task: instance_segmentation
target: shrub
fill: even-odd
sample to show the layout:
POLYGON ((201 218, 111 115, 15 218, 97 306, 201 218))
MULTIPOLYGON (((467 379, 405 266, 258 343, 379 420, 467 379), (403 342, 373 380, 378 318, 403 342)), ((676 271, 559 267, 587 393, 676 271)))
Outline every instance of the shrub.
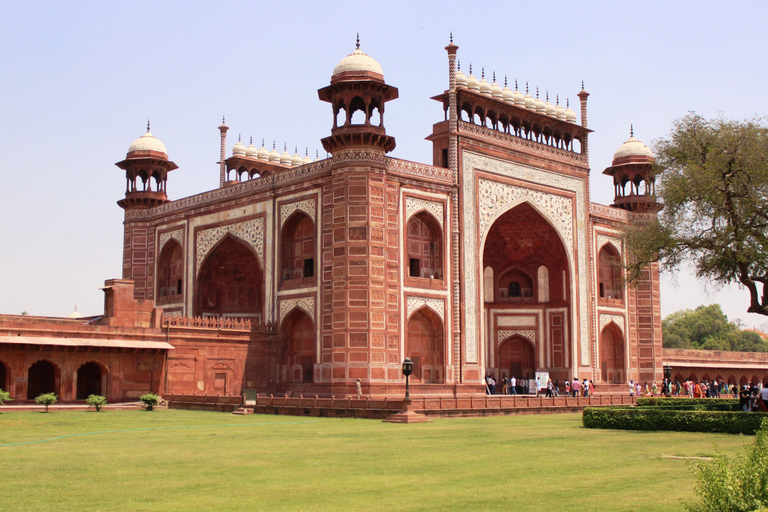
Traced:
POLYGON ((732 462, 717 453, 712 461, 697 461, 692 465, 697 478, 695 491, 702 501, 686 505, 690 512, 708 512, 731 511, 736 512, 762 510, 768 508, 768 420, 764 420, 761 427, 757 432, 754 443, 750 446, 745 446, 743 455, 732 462))
POLYGON ((86 404, 87 403, 95 408, 98 413, 104 405, 106 405, 107 401, 106 397, 97 395, 90 394, 86 400, 86 404))
POLYGON ((140 401, 144 403, 147 411, 152 411, 154 407, 160 402, 160 398, 158 395, 151 393, 144 395, 140 397, 140 401))
POLYGON ((647 408, 617 407, 589 407, 584 409, 583 416, 583 425, 587 428, 596 428, 634 430, 654 430, 727 433, 753 435, 760 427, 760 423, 764 418, 768 418, 768 413, 749 412, 699 411, 693 410, 679 411, 653 407, 647 408))
POLYGON ((669 398, 663 397, 638 397, 635 403, 639 406, 660 406, 658 407, 670 406, 674 407, 681 406, 709 406, 718 404, 721 405, 726 404, 738 407, 739 400, 731 398, 712 399, 708 398, 677 398, 673 397, 669 398))
POLYGON ((1 389, 0 390, 0 405, 4 405, 4 402, 13 400, 10 397, 10 393, 1 389))
POLYGON ((48 410, 49 406, 55 404, 58 399, 57 395, 54 393, 45 393, 40 395, 35 398, 36 403, 41 404, 45 406, 45 413, 49 412, 48 410))

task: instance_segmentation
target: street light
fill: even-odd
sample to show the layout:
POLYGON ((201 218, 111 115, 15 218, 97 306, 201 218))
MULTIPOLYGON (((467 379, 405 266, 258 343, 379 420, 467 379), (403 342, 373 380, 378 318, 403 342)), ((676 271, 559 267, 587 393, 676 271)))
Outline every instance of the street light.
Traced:
POLYGON ((404 376, 405 374, 406 380, 406 386, 405 399, 410 400, 409 391, 409 377, 412 373, 413 369, 413 363, 409 358, 405 358, 402 364, 402 372, 404 376))
POLYGON ((668 364, 663 365, 663 370, 665 378, 669 381, 671 380, 672 367, 668 364))

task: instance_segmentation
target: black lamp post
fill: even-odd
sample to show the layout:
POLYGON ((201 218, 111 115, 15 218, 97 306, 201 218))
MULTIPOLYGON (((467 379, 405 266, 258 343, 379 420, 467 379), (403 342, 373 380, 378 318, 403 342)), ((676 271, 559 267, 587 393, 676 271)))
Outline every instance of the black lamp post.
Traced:
POLYGON ((406 384, 405 399, 408 400, 410 399, 409 392, 409 377, 412 373, 413 369, 413 363, 409 358, 405 358, 402 364, 402 372, 404 376, 405 374, 406 380, 406 384))
POLYGON ((663 365, 663 370, 665 378, 669 381, 671 381, 671 379, 672 367, 668 364, 663 365))

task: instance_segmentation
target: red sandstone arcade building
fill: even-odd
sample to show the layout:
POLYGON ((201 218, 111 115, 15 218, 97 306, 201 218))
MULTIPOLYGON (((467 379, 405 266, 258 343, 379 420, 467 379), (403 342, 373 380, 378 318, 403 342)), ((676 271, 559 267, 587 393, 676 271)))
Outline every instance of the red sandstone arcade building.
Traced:
POLYGON ((604 389, 620 389, 627 380, 660 381, 663 370, 658 272, 651 267, 636 287, 626 287, 616 263, 627 258, 621 227, 651 218, 659 208, 654 196, 650 150, 633 136, 619 148, 607 173, 616 191, 613 206, 589 202, 589 136, 586 90, 577 93, 580 115, 557 101, 465 73, 456 67, 457 45, 448 45, 448 88, 433 98, 443 106, 445 116, 432 127, 433 163, 425 164, 390 158, 397 141, 385 129, 385 105, 398 98, 398 89, 386 83, 380 64, 358 48, 339 62, 318 98, 328 104, 330 134, 321 140, 329 158, 318 160, 236 142, 228 157, 227 126, 220 126, 220 187, 171 202, 165 188, 180 173, 163 144, 147 130, 116 165, 126 173, 126 195, 117 202, 125 211, 122 278, 106 282, 105 316, 70 319, 0 316, 0 386, 22 401, 50 389, 69 401, 100 393, 112 400, 134 398, 146 392, 236 395, 246 390, 264 393, 338 394, 351 392, 359 378, 366 393, 402 395, 405 381, 400 369, 405 356, 414 360, 411 393, 436 396, 484 392, 483 376, 532 378, 538 370, 558 379, 589 378, 604 389))

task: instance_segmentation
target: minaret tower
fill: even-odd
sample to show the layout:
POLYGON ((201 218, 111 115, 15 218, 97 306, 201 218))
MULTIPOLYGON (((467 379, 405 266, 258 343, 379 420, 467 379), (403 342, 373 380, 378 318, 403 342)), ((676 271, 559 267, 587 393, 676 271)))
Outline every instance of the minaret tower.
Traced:
POLYGON ((399 183, 388 179, 386 153, 395 148, 395 139, 387 134, 383 123, 385 103, 398 97, 398 89, 385 83, 382 68, 378 62, 361 50, 358 36, 356 49, 338 63, 332 74, 330 85, 319 90, 319 98, 333 106, 334 121, 330 136, 322 139, 323 148, 331 154, 330 167, 334 178, 331 186, 324 187, 322 200, 321 251, 321 296, 319 361, 322 366, 316 373, 331 393, 354 392, 356 379, 360 377, 365 393, 371 389, 371 379, 398 386, 406 383, 399 369, 402 361, 400 342, 400 303, 397 292, 399 285, 396 270, 399 266, 399 183), (356 367, 345 363, 350 361, 367 362, 356 367))
POLYGON ((168 172, 178 168, 176 164, 168 159, 165 145, 150 133, 148 121, 146 133, 131 144, 125 159, 114 165, 126 171, 126 193, 125 198, 118 201, 118 205, 125 209, 146 209, 167 202, 166 185, 168 172))
POLYGON ((615 196, 612 206, 635 212, 658 212, 664 206, 656 200, 655 189, 655 176, 653 171, 654 159, 652 151, 634 136, 633 126, 631 127, 629 139, 615 152, 612 165, 604 170, 602 173, 613 177, 615 196))
POLYGON ((168 159, 166 146, 149 132, 149 121, 146 133, 130 145, 125 159, 115 164, 125 171, 127 185, 125 198, 117 202, 125 211, 123 253, 123 279, 131 279, 134 284, 134 298, 154 300, 155 291, 154 275, 155 239, 154 226, 141 215, 146 210, 169 201, 166 194, 167 173, 177 168, 176 164, 168 159))
POLYGON ((220 169, 219 186, 220 188, 224 187, 226 174, 226 134, 229 128, 225 123, 225 120, 223 116, 222 120, 222 124, 218 128, 220 132, 220 162, 219 160, 220 169))

